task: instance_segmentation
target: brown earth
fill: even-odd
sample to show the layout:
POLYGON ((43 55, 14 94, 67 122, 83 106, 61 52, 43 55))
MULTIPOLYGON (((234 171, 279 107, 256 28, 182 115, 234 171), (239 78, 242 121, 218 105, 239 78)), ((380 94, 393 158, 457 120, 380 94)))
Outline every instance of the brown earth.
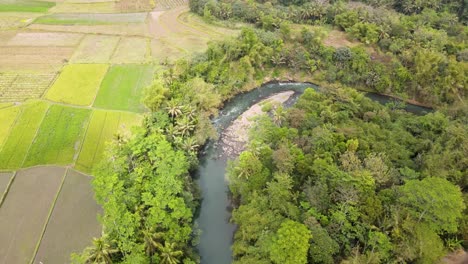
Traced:
POLYGON ((97 219, 97 214, 101 212, 101 208, 96 203, 93 198, 94 194, 90 181, 91 177, 80 173, 70 169, 67 173, 62 187, 49 221, 34 261, 34 263, 69 263, 71 252, 80 252, 91 243, 93 237, 99 237, 101 233, 101 226, 97 219))
POLYGON ((0 209, 0 263, 29 263, 33 256, 37 243, 40 241, 42 233, 55 198, 60 188, 65 172, 65 168, 51 166, 49 167, 37 167, 20 171, 16 174, 15 179, 0 209))

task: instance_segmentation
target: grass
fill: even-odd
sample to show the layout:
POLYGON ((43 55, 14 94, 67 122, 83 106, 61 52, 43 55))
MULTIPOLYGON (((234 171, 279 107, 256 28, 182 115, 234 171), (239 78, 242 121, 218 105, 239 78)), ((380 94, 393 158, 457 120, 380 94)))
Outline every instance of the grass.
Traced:
POLYGON ((102 79, 107 71, 108 66, 104 64, 72 64, 64 67, 63 71, 47 93, 46 98, 53 101, 77 105, 88 106, 92 104, 93 102, 102 79))
POLYGON ((51 167, 37 167, 18 172, 0 209, 0 255, 3 263, 29 263, 33 257, 34 251, 48 217, 52 204, 61 185, 65 172, 65 168, 51 167))
POLYGON ((90 110, 57 105, 52 105, 46 115, 38 131, 38 134, 33 143, 24 164, 25 167, 42 164, 56 164, 63 165, 72 163, 81 145, 84 136, 84 132, 91 112, 90 110))
POLYGON ((69 169, 54 207, 34 261, 34 263, 69 263, 70 254, 73 252, 80 252, 91 243, 93 237, 99 237, 101 233, 101 227, 96 216, 101 210, 93 198, 94 193, 90 181, 90 177, 69 169))
POLYGON ((15 169, 22 166, 29 149, 36 135, 38 129, 44 117, 46 112, 49 107, 48 103, 40 101, 34 101, 36 102, 31 102, 21 107, 21 111, 18 115, 17 120, 11 129, 10 133, 3 146, 0 152, 0 169, 15 169))
POLYGON ((115 112, 111 111, 95 110, 92 115, 83 145, 76 163, 75 168, 86 173, 91 173, 94 165, 100 162, 104 156, 104 152, 108 144, 117 132, 127 132, 131 126, 136 125, 141 121, 141 116, 136 114, 123 112, 115 112))
POLYGON ((151 84, 153 73, 153 67, 150 65, 129 64, 125 65, 115 65, 110 68, 101 84, 101 86, 93 106, 99 108, 119 110, 126 110, 136 112, 143 112, 145 109, 141 102, 143 88, 151 84))
POLYGON ((54 2, 39 1, 29 0, 17 0, 13 1, 4 1, 0 2, 0 12, 33 12, 43 13, 47 12, 50 7, 56 6, 54 2))
POLYGON ((1 149, 3 144, 6 140, 13 125, 17 117, 17 116, 20 112, 20 107, 9 107, 4 109, 0 109, 0 151, 1 149))

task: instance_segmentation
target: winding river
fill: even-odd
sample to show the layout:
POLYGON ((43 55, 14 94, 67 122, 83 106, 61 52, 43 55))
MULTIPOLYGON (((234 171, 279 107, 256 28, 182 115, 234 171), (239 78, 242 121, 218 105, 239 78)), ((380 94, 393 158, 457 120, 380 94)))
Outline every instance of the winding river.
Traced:
MULTIPOLYGON (((229 222, 230 216, 230 204, 228 196, 228 184, 225 178, 227 159, 225 154, 217 141, 211 141, 206 146, 203 154, 200 160, 198 171, 198 180, 202 195, 202 200, 199 217, 197 221, 198 226, 202 231, 198 248, 202 264, 228 264, 232 263, 232 255, 231 248, 235 226, 229 222)), ((305 89, 311 87, 318 90, 318 86, 308 83, 270 83, 246 93, 240 94, 236 96, 225 104, 218 117, 212 120, 219 134, 226 128, 239 116, 253 105, 277 93, 288 91, 295 91, 294 95, 284 104, 289 105, 294 104, 305 89)), ((406 105, 406 110, 416 114, 423 114, 429 112, 430 109, 413 105, 406 105)), ((377 94, 367 94, 368 97, 383 104, 391 101, 395 101, 395 99, 377 94)))

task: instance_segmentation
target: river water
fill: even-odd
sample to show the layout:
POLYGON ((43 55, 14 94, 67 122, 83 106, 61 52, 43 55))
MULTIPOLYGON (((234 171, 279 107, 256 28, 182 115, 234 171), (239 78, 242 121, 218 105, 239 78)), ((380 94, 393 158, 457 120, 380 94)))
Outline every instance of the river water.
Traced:
MULTIPOLYGON (((231 248, 235 226, 229 222, 230 216, 230 204, 229 199, 228 184, 225 178, 227 159, 217 141, 212 141, 207 144, 201 157, 198 172, 198 180, 202 195, 202 199, 199 217, 197 221, 198 226, 202 231, 198 248, 202 264, 228 264, 232 263, 232 255, 231 248)), ((306 88, 313 88, 318 90, 318 86, 307 83, 273 83, 264 85, 247 93, 239 94, 225 104, 218 117, 212 120, 219 134, 226 128, 239 116, 253 105, 258 102, 269 97, 274 94, 286 91, 294 91, 295 93, 284 105, 293 105, 306 88)), ((417 114, 429 113, 430 109, 411 105, 407 105, 405 109, 410 112, 417 114)), ((375 94, 369 94, 368 97, 381 103, 387 103, 396 100, 391 98, 375 94)))

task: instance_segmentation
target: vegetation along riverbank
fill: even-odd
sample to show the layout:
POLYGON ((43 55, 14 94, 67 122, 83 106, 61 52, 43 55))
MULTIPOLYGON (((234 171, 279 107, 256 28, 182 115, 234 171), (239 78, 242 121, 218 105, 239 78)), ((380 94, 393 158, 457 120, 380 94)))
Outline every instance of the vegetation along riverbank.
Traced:
POLYGON ((467 221, 466 204, 467 170, 466 45, 465 14, 461 6, 440 3, 426 4, 393 2, 381 7, 378 3, 313 1, 305 3, 228 1, 210 2, 190 1, 190 8, 209 22, 227 25, 245 25, 238 37, 210 43, 206 52, 170 64, 167 70, 160 74, 146 92, 145 103, 152 112, 145 117, 143 125, 132 137, 119 139, 108 154, 109 159, 95 174, 94 186, 98 200, 103 206, 104 236, 97 241, 108 248, 108 257, 115 262, 135 263, 177 261, 188 263, 199 262, 199 257, 193 248, 198 232, 192 225, 200 195, 190 175, 197 166, 197 150, 209 139, 217 136, 210 122, 224 101, 269 79, 290 79, 311 78, 327 88, 323 93, 308 89, 295 106, 274 119, 266 115, 257 121, 246 150, 229 167, 230 189, 235 199, 232 221, 238 225, 232 249, 234 263, 435 263, 448 252, 466 247, 467 221), (382 106, 366 98, 354 89, 386 93, 434 106, 437 111, 421 116, 406 113, 398 104, 382 106), (342 38, 329 40, 336 33, 342 38))

